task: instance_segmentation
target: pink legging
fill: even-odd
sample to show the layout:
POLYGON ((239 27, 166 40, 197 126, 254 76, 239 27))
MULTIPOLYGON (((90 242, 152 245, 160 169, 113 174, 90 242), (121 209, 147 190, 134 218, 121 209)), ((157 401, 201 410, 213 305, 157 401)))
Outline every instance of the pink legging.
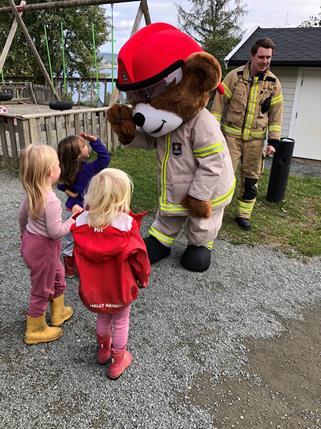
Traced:
POLYGON ((101 336, 112 335, 112 345, 115 350, 121 350, 127 345, 129 325, 129 319, 131 306, 129 305, 122 310, 115 313, 101 313, 97 314, 96 325, 96 331, 97 335, 101 336))
POLYGON ((66 287, 64 267, 60 260, 61 244, 61 240, 54 240, 45 236, 32 234, 26 230, 23 234, 21 246, 21 253, 26 264, 30 271, 31 289, 27 314, 32 317, 36 317, 40 316, 46 312, 48 305, 49 299, 58 297, 64 293, 66 287))

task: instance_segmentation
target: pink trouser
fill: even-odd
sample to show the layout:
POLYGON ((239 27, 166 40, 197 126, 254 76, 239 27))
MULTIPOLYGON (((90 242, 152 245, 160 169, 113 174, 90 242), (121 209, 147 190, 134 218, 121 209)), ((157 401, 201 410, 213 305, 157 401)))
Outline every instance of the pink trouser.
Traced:
POLYGON ((96 323, 96 331, 97 335, 101 336, 105 336, 111 334, 112 338, 112 347, 116 350, 122 350, 127 345, 129 325, 129 319, 131 306, 129 305, 122 310, 115 313, 98 313, 96 323))
POLYGON ((60 260, 61 246, 61 241, 39 235, 31 234, 26 229, 23 234, 21 246, 21 253, 26 264, 30 271, 31 286, 31 290, 27 314, 32 317, 37 317, 46 312, 49 299, 58 297, 63 294, 66 287, 64 267, 60 260))

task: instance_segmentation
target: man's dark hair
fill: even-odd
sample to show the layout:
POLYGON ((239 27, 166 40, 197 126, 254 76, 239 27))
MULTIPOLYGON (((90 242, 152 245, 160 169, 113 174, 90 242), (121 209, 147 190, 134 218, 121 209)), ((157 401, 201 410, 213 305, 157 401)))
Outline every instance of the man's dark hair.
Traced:
POLYGON ((251 48, 251 53, 253 57, 257 52, 260 47, 267 49, 271 48, 273 52, 275 50, 276 46, 274 42, 271 39, 267 38, 263 38, 259 39, 253 44, 251 48))

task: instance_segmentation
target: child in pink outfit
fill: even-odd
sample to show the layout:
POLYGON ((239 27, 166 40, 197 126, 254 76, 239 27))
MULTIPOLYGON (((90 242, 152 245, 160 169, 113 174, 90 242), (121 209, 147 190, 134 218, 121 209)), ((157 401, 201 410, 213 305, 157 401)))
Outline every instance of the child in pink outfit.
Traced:
POLYGON ((85 199, 85 206, 89 209, 78 216, 76 222, 71 229, 75 244, 74 251, 80 279, 79 290, 80 297, 87 308, 97 314, 96 328, 98 347, 97 361, 102 364, 106 364, 111 356, 111 362, 107 371, 107 376, 112 379, 117 379, 132 362, 132 356, 127 350, 127 343, 131 303, 137 298, 139 287, 147 287, 150 271, 150 265, 145 246, 140 234, 139 225, 142 215, 135 215, 129 211, 133 184, 127 174, 117 169, 109 168, 103 170, 91 179, 85 199))
MULTIPOLYGON (((63 333, 60 327, 65 321, 72 317, 73 312, 72 307, 64 307, 64 293, 66 286, 64 278, 64 268, 60 260, 61 244, 60 239, 70 231, 70 227, 75 221, 72 216, 64 223, 61 217, 62 210, 60 202, 53 191, 51 186, 59 179, 60 171, 58 158, 54 149, 45 145, 30 145, 20 153, 20 175, 21 181, 26 191, 26 196, 21 205, 19 215, 19 220, 22 243, 21 244, 21 253, 26 264, 30 271, 31 289, 28 309, 26 317, 27 321, 24 342, 28 344, 53 341, 59 338, 63 333), (51 327, 45 322, 45 314, 50 300, 51 306, 51 327)), ((80 206, 75 206, 74 212, 81 210, 80 206)))

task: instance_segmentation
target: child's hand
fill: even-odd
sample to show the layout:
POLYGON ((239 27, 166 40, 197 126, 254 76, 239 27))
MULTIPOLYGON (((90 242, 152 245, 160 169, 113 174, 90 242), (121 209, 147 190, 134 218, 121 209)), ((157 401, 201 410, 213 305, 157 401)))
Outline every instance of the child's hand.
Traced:
POLYGON ((67 190, 66 188, 65 193, 68 197, 75 198, 79 197, 78 196, 78 193, 73 192, 68 189, 67 190))
POLYGON ((71 211, 73 215, 77 213, 79 213, 83 211, 83 208, 77 204, 76 204, 72 207, 71 211))
POLYGON ((89 141, 95 141, 97 140, 97 136, 90 135, 84 132, 82 132, 80 133, 80 137, 81 137, 86 140, 89 141))

